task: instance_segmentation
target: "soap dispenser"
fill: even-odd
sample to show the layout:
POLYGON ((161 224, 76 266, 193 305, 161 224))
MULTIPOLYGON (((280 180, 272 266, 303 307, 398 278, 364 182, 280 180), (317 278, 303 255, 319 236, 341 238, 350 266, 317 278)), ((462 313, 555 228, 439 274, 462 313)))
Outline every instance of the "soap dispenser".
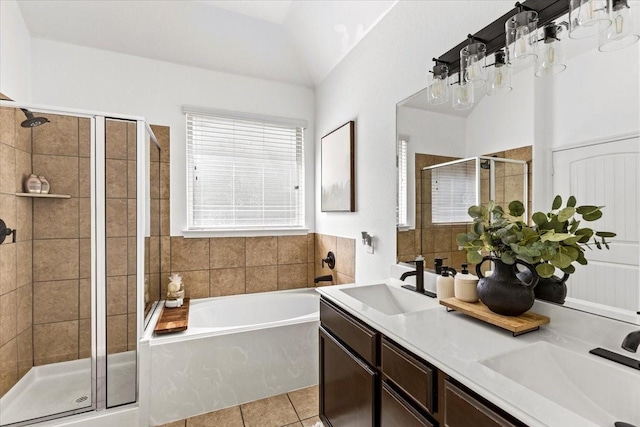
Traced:
POLYGON ((437 299, 442 300, 454 297, 454 278, 449 275, 449 271, 447 266, 442 266, 441 275, 437 277, 436 282, 436 287, 437 299))
POLYGON ((462 264, 462 269, 461 273, 455 276, 454 285, 454 294, 456 299, 466 302, 474 303, 479 300, 477 289, 478 277, 469 273, 468 268, 468 264, 462 264))

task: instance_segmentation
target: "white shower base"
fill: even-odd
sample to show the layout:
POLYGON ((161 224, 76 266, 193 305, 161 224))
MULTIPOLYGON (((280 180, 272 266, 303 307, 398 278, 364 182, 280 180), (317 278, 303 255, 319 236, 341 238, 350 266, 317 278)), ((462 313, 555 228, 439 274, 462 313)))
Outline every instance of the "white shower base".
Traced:
MULTIPOLYGON (((89 358, 56 363, 34 367, 10 390, 0 400, 0 425, 6 425, 18 422, 40 418, 66 412, 78 413, 88 411, 92 406, 91 391, 91 362, 89 358)), ((136 355, 134 351, 108 355, 107 403, 111 407, 135 401, 136 395, 136 355)))

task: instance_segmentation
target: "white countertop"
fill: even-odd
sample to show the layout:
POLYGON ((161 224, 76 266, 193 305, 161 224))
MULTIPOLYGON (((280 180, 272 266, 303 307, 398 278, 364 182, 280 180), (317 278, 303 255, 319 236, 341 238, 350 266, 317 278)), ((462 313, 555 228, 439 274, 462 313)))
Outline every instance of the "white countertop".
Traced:
MULTIPOLYGON (((547 342, 595 359, 600 363, 610 364, 612 369, 625 369, 631 375, 637 375, 640 382, 640 372, 589 354, 589 350, 600 347, 622 354, 627 353, 619 347, 627 333, 637 330, 638 326, 576 311, 544 302, 536 302, 531 311, 551 317, 551 322, 538 330, 515 337, 507 331, 457 312, 449 312, 435 299, 416 294, 414 298, 424 298, 424 309, 404 314, 386 315, 351 297, 341 290, 363 285, 350 284, 316 288, 320 294, 438 368, 531 427, 544 426, 575 427, 599 426, 603 425, 586 419, 582 415, 569 410, 480 363, 482 360, 541 341, 547 342)), ((404 283, 394 279, 389 279, 383 282, 390 286, 399 288, 404 283)), ((628 352, 629 357, 639 357, 628 352)))

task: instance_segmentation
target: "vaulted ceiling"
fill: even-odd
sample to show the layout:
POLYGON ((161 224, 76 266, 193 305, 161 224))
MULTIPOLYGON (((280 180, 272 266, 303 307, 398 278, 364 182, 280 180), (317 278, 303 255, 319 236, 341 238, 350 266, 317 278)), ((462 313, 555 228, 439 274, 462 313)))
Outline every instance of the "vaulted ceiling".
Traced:
POLYGON ((322 81, 328 74, 386 13, 396 4, 397 0, 256 0, 234 1, 227 0, 169 1, 136 0, 120 1, 94 0, 20 0, 19 5, 32 37, 52 40, 192 66, 312 87, 322 81))

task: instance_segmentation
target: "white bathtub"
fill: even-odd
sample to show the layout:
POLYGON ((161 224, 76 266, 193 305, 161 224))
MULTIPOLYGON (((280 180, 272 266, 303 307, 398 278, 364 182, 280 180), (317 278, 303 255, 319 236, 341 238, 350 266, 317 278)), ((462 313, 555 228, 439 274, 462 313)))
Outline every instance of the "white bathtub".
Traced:
POLYGON ((189 328, 184 332, 151 338, 151 360, 150 425, 159 425, 181 419, 318 384, 318 335, 319 313, 318 294, 312 289, 295 290, 192 300, 190 305, 189 328))

